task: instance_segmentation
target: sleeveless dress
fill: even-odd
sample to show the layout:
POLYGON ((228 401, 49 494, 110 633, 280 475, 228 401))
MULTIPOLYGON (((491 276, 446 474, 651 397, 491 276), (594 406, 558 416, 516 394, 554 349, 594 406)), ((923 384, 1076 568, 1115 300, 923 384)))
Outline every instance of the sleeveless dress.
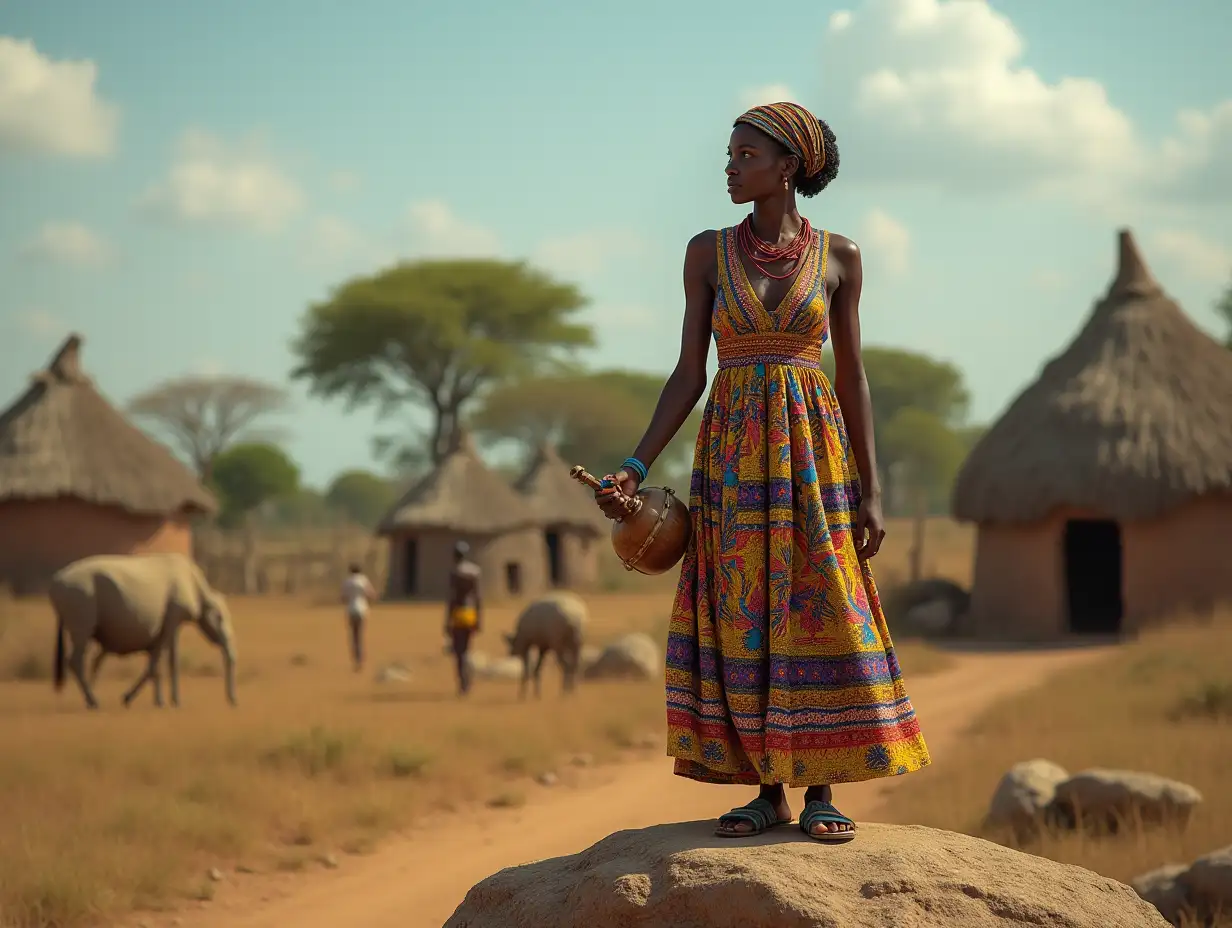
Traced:
POLYGON ((678 775, 703 782, 802 786, 851 782, 911 772, 930 764, 930 757, 904 685, 869 564, 857 560, 851 534, 860 503, 859 478, 837 399, 819 361, 829 325, 824 288, 830 233, 818 232, 781 304, 769 313, 754 293, 740 259, 734 227, 717 234, 718 280, 711 324, 719 359, 696 445, 690 493, 694 538, 684 558, 670 622, 666 660, 668 750, 678 775))

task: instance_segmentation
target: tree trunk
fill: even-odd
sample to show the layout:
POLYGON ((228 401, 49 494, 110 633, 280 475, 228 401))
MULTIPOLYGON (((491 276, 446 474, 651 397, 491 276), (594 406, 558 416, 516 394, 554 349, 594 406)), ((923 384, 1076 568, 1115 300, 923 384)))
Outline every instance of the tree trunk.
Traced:
POLYGON ((913 535, 909 563, 909 581, 914 584, 922 579, 924 561, 926 526, 928 507, 927 491, 923 487, 917 486, 914 493, 915 510, 913 520, 913 535))

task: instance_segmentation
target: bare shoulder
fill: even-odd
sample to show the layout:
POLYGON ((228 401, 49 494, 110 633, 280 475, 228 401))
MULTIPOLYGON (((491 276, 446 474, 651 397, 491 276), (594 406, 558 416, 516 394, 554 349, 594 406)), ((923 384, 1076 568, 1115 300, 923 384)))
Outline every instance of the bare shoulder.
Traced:
POLYGON ((860 248, 853 240, 846 236, 835 232, 829 232, 829 250, 831 255, 841 260, 846 259, 858 260, 860 256, 860 248))

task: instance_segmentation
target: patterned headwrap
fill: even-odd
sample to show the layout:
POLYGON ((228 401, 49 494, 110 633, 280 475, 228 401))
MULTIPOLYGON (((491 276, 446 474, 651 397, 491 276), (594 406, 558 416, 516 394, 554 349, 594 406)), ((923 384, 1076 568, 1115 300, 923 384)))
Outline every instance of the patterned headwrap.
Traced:
POLYGON ((744 123, 750 125, 775 139, 801 160, 805 177, 812 178, 821 172, 825 165, 825 155, 824 140, 820 123, 809 111, 797 104, 786 102, 755 106, 736 119, 736 124, 744 123))

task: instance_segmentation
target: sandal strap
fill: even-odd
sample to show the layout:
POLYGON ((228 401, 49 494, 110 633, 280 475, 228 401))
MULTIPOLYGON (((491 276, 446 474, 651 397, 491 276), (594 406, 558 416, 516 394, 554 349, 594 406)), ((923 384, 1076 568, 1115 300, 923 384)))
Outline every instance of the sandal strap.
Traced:
POLYGON ((720 817, 719 822, 748 821, 759 831, 763 831, 778 822, 777 810, 765 799, 758 797, 746 805, 732 809, 720 817))
POLYGON ((799 818, 800 826, 806 830, 810 830, 814 825, 822 822, 826 823, 845 824, 855 827, 854 821, 844 815, 831 803, 815 800, 806 805, 799 818))

